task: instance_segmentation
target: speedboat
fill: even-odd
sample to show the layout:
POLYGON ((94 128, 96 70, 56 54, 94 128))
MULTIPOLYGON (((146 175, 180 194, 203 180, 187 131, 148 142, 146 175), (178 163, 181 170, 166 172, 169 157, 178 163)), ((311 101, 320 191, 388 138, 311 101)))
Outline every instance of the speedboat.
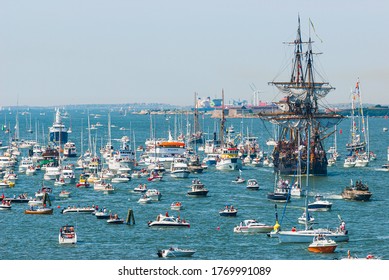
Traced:
POLYGON ((151 198, 145 194, 143 195, 139 198, 138 203, 146 204, 151 203, 152 203, 153 199, 152 201, 152 198, 151 198))
POLYGON ((10 201, 6 201, 4 199, 0 205, 0 210, 11 210, 11 203, 10 201))
POLYGON ((233 215, 233 217, 237 215, 237 211, 239 211, 231 205, 231 206, 226 205, 225 208, 219 211, 219 215, 222 216, 227 216, 232 217, 233 215))
POLYGON ((94 214, 95 215, 97 219, 109 219, 111 215, 107 210, 108 209, 104 208, 99 211, 95 211, 94 214))
POLYGON ((149 178, 147 179, 149 182, 160 181, 163 179, 163 176, 158 174, 151 174, 149 178))
POLYGON ((245 182, 246 180, 245 179, 238 176, 235 180, 232 181, 232 183, 240 184, 245 182))
POLYGON ((165 257, 163 258, 170 257, 189 257, 193 255, 196 251, 191 249, 184 249, 176 247, 169 247, 171 248, 167 249, 158 250, 157 255, 160 257, 165 257))
POLYGON ((209 191, 205 188, 203 183, 198 179, 196 179, 192 181, 191 189, 187 194, 191 196, 206 196, 209 191))
POLYGON ((246 188, 250 190, 257 190, 259 189, 259 185, 256 179, 250 179, 247 181, 247 185, 246 188))
POLYGON ((63 190, 59 193, 59 197, 62 198, 69 198, 70 196, 70 192, 65 190, 63 190))
POLYGON ((333 253, 335 250, 337 246, 337 243, 331 239, 326 237, 326 236, 319 234, 320 235, 316 235, 313 239, 313 241, 308 247, 308 251, 316 253, 333 253))
POLYGON ((159 214, 156 218, 156 220, 154 221, 149 221, 148 224, 149 227, 178 227, 183 228, 181 227, 188 228, 190 227, 190 223, 184 220, 185 219, 182 220, 173 216, 169 216, 167 212, 166 215, 159 214))
POLYGON ((146 195, 149 197, 154 201, 160 201, 162 194, 156 189, 148 189, 145 194, 146 195))
POLYGON ((315 197, 315 201, 311 203, 308 203, 308 211, 327 211, 331 210, 332 204, 332 203, 326 200, 322 200, 324 196, 320 195, 316 195, 315 197))
POLYGON ((120 174, 120 175, 111 179, 111 182, 114 183, 126 183, 130 181, 130 178, 125 174, 120 174))
POLYGON ((235 226, 233 231, 236 233, 267 233, 272 231, 274 227, 272 225, 268 225, 259 222, 254 219, 248 219, 241 222, 240 225, 236 226, 235 226))
POLYGON ((170 206, 171 210, 176 210, 178 211, 183 209, 183 206, 181 202, 177 201, 173 202, 172 202, 170 206))
POLYGON ((61 213, 63 214, 70 213, 93 213, 97 210, 95 209, 97 208, 88 206, 86 207, 74 207, 76 206, 70 207, 62 209, 61 213))
POLYGON ((65 225, 60 228, 59 233, 58 240, 59 238, 59 244, 76 244, 77 242, 77 234, 74 229, 74 226, 70 225, 65 225))
POLYGON ((107 223, 112 224, 122 224, 124 223, 124 219, 120 218, 119 218, 117 214, 112 215, 114 216, 110 216, 110 217, 107 221, 107 223))
POLYGON ((289 202, 290 200, 290 188, 289 181, 280 179, 277 183, 277 184, 273 192, 269 192, 266 197, 270 200, 278 202, 289 202))
POLYGON ((372 195, 367 184, 357 180, 354 186, 352 179, 350 185, 350 186, 348 186, 342 191, 341 195, 343 199, 349 200, 364 201, 368 201, 372 195))
POLYGON ((140 192, 142 193, 147 191, 147 187, 146 184, 140 184, 132 190, 135 192, 140 192))

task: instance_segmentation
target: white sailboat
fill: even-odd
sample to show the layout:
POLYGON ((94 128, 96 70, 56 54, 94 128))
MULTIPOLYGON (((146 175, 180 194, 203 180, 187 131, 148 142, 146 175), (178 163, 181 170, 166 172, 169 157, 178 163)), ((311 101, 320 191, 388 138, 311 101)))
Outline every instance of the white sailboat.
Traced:
POLYGON ((362 99, 360 88, 360 82, 358 77, 355 88, 352 92, 352 99, 351 122, 351 139, 346 145, 347 150, 351 153, 349 156, 353 156, 355 159, 355 167, 364 167, 368 166, 369 162, 369 152, 365 149, 369 147, 368 142, 367 129, 367 125, 365 122, 365 118, 363 110, 362 99))

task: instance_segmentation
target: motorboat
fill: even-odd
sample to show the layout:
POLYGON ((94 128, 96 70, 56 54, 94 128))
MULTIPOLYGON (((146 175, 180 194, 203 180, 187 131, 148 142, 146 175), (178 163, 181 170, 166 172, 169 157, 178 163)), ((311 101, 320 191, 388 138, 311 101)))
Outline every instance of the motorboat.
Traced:
POLYGON ((346 168, 348 168, 355 167, 356 163, 356 158, 352 156, 347 157, 344 161, 343 167, 344 166, 346 168))
POLYGON ((189 257, 193 255, 196 251, 191 249, 184 249, 176 247, 169 247, 171 248, 167 249, 158 250, 157 255, 160 257, 165 257, 163 258, 172 257, 189 257))
POLYGON ((163 176, 156 172, 151 172, 150 176, 147 179, 149 182, 160 181, 163 179, 163 176))
POLYGON ((11 188, 15 186, 15 182, 4 179, 0 181, 0 188, 9 188, 7 187, 11 188))
POLYGON ((350 185, 345 188, 342 192, 341 195, 343 199, 350 200, 363 201, 367 201, 371 199, 372 194, 369 190, 369 188, 367 184, 357 180, 354 186, 352 179, 350 185))
POLYGON ((145 204, 152 203, 153 201, 153 199, 145 194, 144 194, 139 198, 138 203, 145 204))
POLYGON ((89 175, 83 173, 83 174, 80 175, 78 183, 77 182, 76 187, 81 188, 86 187, 84 188, 90 187, 90 183, 88 181, 89 175))
POLYGON ((245 182, 247 181, 243 178, 239 176, 234 180, 233 179, 232 183, 240 184, 245 182))
POLYGON ((27 194, 20 194, 20 195, 12 197, 2 197, 1 200, 4 201, 10 201, 12 203, 28 203, 32 198, 27 196, 27 194))
POLYGON ((226 205, 225 208, 219 211, 219 215, 222 216, 235 217, 237 215, 238 209, 235 208, 231 205, 232 206, 226 205))
POLYGON ((146 184, 140 184, 132 190, 135 192, 140 192, 142 193, 147 191, 147 187, 146 184))
POLYGON ((59 243, 60 244, 76 244, 77 242, 77 234, 74 228, 74 226, 70 225, 65 225, 60 228, 58 237, 59 243))
POLYGON ((198 179, 195 179, 192 181, 191 190, 187 192, 188 195, 193 196, 206 196, 209 191, 205 188, 203 183, 198 179))
POLYGON ((188 164, 186 158, 175 158, 171 165, 170 171, 171 177, 176 178, 188 178, 190 173, 189 169, 188 168, 188 164))
POLYGON ((319 234, 320 235, 316 235, 313 239, 313 241, 308 247, 308 251, 316 253, 333 253, 338 245, 336 242, 329 238, 323 235, 319 234))
POLYGON ((25 209, 24 212, 26 214, 32 214, 45 215, 49 215, 53 214, 53 208, 50 208, 43 206, 35 208, 36 207, 31 206, 29 209, 25 209))
POLYGON ((250 190, 257 190, 259 189, 259 185, 256 179, 248 179, 246 188, 250 190))
POLYGON ((267 233, 272 231, 274 227, 271 225, 267 225, 263 223, 261 223, 254 219, 246 219, 248 220, 243 220, 239 225, 234 227, 233 231, 236 233, 267 233))
POLYGON ((332 206, 332 203, 326 200, 323 200, 323 196, 319 194, 318 193, 315 197, 315 201, 314 202, 308 203, 308 211, 327 211, 331 210, 332 206))
POLYGON ((242 167, 242 161, 238 154, 239 154, 239 152, 237 148, 223 148, 219 158, 216 164, 216 168, 217 170, 226 171, 240 170, 242 167))
POLYGON ((102 208, 101 210, 97 211, 94 212, 94 216, 95 215, 97 219, 109 219, 111 215, 106 208, 102 208))
POLYGON ((83 207, 77 207, 73 206, 73 207, 68 206, 68 208, 65 208, 61 210, 62 215, 63 214, 70 213, 84 213, 88 214, 93 213, 97 210, 96 209, 94 206, 90 207, 91 206, 83 207))
POLYGON ((172 227, 189 228, 191 224, 184 219, 182 220, 173 216, 169 216, 167 212, 165 215, 160 214, 157 216, 155 221, 149 221, 148 224, 149 227, 172 227))
POLYGON ((172 202, 170 206, 171 210, 175 210, 179 211, 183 209, 183 207, 182 203, 178 201, 173 201, 175 202, 172 202))
POLYGON ((289 202, 290 200, 290 185, 288 180, 279 179, 277 183, 273 192, 269 192, 267 195, 267 199, 277 202, 289 202))
POLYGON ((130 178, 125 174, 120 174, 120 175, 113 178, 111 180, 112 183, 126 183, 130 181, 130 178))
POLYGON ((162 196, 162 194, 156 189, 149 189, 145 192, 145 196, 146 195, 149 197, 154 201, 160 201, 160 200, 162 196))
POLYGON ((113 214, 115 215, 111 215, 109 219, 107 219, 107 223, 110 224, 122 224, 124 223, 124 219, 118 217, 118 214, 113 214))
POLYGON ((3 200, 0 205, 0 210, 11 210, 12 206, 11 207, 11 202, 9 201, 3 200))
POLYGON ((70 196, 70 192, 65 190, 63 190, 59 193, 59 197, 62 198, 69 198, 70 196))

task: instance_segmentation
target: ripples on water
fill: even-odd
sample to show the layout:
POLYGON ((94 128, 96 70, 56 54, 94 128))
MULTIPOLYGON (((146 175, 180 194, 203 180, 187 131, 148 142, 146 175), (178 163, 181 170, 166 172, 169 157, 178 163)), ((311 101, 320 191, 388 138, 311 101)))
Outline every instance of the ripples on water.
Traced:
MULTIPOLYGON (((53 201, 54 215, 23 215, 26 204, 13 204, 12 211, 0 211, 2 245, 2 259, 19 260, 47 259, 86 260, 157 259, 156 250, 174 245, 198 250, 191 259, 204 260, 236 259, 241 260, 257 259, 270 260, 292 259, 297 260, 318 260, 340 258, 346 256, 348 250, 362 257, 371 253, 387 258, 388 245, 386 233, 389 227, 386 216, 388 210, 387 187, 387 173, 379 170, 381 165, 386 162, 386 153, 388 134, 382 132, 382 127, 387 126, 385 119, 370 119, 371 146, 379 158, 368 167, 346 169, 341 166, 329 168, 327 177, 309 177, 310 185, 309 195, 320 193, 327 199, 333 202, 332 211, 313 214, 321 227, 336 227, 338 223, 338 214, 346 221, 350 236, 350 243, 340 243, 334 254, 314 254, 307 251, 308 244, 279 244, 277 239, 268 238, 265 234, 233 234, 233 227, 244 219, 254 218, 269 224, 274 224, 275 218, 274 203, 267 200, 266 195, 274 186, 272 169, 264 168, 244 168, 242 175, 245 179, 256 178, 260 184, 260 191, 247 191, 244 185, 237 185, 230 182, 237 176, 238 172, 220 172, 210 168, 201 175, 191 175, 189 179, 178 180, 164 175, 164 181, 149 183, 144 179, 133 179, 129 184, 116 184, 117 190, 114 194, 107 195, 90 189, 78 189, 71 186, 65 187, 73 193, 70 199, 53 201), (108 208, 125 219, 129 207, 135 211, 135 225, 109 225, 103 220, 98 220, 90 214, 60 214, 61 208, 71 205, 87 206, 93 204, 108 208), (169 208, 171 201, 182 201, 185 208, 180 212, 180 216, 190 221, 191 225, 190 229, 160 229, 148 228, 147 222, 154 219, 159 214, 168 211, 172 215, 178 214, 169 208), (373 194, 371 201, 367 202, 343 201, 339 194, 351 180, 361 179, 367 182, 373 194), (130 191, 140 182, 146 182, 149 188, 158 188, 162 193, 162 201, 142 206, 136 202, 140 195, 130 191), (79 238, 77 245, 63 246, 58 245, 58 231, 61 225, 67 223, 76 225, 79 238), (207 198, 193 198, 185 195, 193 177, 199 177, 210 191, 207 198), (232 204, 239 209, 237 218, 220 217, 218 212, 226 204, 232 204)), ((112 121, 117 127, 112 129, 112 138, 117 139, 124 135, 132 137, 131 132, 135 132, 136 146, 143 144, 145 139, 149 137, 149 116, 128 115, 120 116, 116 111, 111 114, 112 121), (120 131, 118 127, 131 127, 131 131, 120 131)), ((4 189, 5 196, 27 192, 31 196, 41 185, 42 173, 29 178, 22 174, 14 189, 4 189)), ((301 215, 304 205, 304 199, 292 199, 282 219, 282 227, 287 229, 297 224, 297 218, 301 215)), ((79 111, 70 111, 74 131, 70 137, 77 145, 80 152, 80 132, 83 128, 85 151, 87 143, 87 131, 81 124, 87 125, 86 115, 79 111)), ((259 137, 262 147, 269 136, 270 126, 265 129, 261 120, 243 120, 244 132, 247 126, 254 135, 259 137)), ((168 128, 175 127, 172 118, 167 122, 165 116, 155 116, 154 122, 157 126, 157 137, 167 137, 168 128)), ((346 118, 339 127, 344 132, 338 136, 338 145, 340 152, 344 157, 349 122, 346 118)), ((106 126, 99 128, 94 136, 98 145, 106 143, 107 132, 106 126)), ((51 123, 50 112, 46 111, 46 119, 36 113, 40 126, 49 127, 51 123)), ((204 122, 206 131, 213 132, 214 120, 207 117, 204 122)), ((233 123, 236 131, 241 125, 241 120, 233 119, 226 121, 233 123)), ((106 111, 97 111, 101 116, 98 122, 106 123, 106 111)), ((278 204, 278 212, 280 219, 284 209, 284 204, 278 204)), ((185 123, 187 117, 182 117, 176 123, 185 123)), ((2 135, 3 145, 7 144, 7 137, 2 135)), ((327 138, 326 148, 333 144, 327 138)), ((62 187, 54 187, 57 194, 62 187)), ((44 182, 49 186, 53 182, 44 182)), ((21 132, 24 125, 21 121, 21 132)), ((7 119, 13 119, 11 114, 7 119)))

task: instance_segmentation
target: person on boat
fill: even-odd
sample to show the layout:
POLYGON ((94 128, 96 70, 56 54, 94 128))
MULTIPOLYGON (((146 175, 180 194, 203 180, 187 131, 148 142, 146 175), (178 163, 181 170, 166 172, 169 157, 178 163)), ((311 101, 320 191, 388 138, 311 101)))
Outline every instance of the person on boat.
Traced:
POLYGON ((169 217, 169 215, 167 211, 165 214, 166 217, 169 217))
POLYGON ((292 231, 291 229, 292 232, 296 232, 296 227, 292 227, 292 231))

